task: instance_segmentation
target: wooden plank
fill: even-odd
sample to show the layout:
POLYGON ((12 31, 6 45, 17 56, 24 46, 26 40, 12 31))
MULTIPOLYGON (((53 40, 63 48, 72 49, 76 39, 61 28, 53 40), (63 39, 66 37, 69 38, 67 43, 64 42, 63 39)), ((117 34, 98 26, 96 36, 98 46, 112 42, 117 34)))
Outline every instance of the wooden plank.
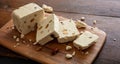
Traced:
POLYGON ((0 27, 1 27, 10 20, 11 16, 10 15, 11 13, 3 9, 0 9, 0 27))
MULTIPOLYGON (((71 64, 75 63, 79 63, 83 64, 84 63, 91 64, 99 52, 102 47, 102 46, 104 43, 106 35, 104 32, 98 29, 91 30, 91 27, 89 26, 88 25, 86 30, 90 31, 98 35, 99 37, 99 38, 96 44, 91 47, 83 52, 89 51, 88 52, 90 53, 87 55, 81 53, 84 51, 78 51, 75 47, 72 51, 65 51, 65 44, 59 44, 55 42, 57 42, 56 40, 50 41, 52 42, 46 45, 47 46, 50 48, 56 47, 61 50, 60 53, 56 54, 58 55, 52 56, 50 54, 50 50, 46 48, 44 48, 40 51, 39 52, 34 49, 40 46, 34 46, 29 42, 27 42, 27 44, 23 44, 22 41, 20 41, 21 43, 19 44, 21 45, 15 48, 13 47, 16 43, 15 39, 12 38, 13 35, 21 35, 15 30, 7 29, 8 25, 9 27, 12 26, 12 21, 9 22, 5 25, 5 26, 0 29, 2 30, 0 34, 1 41, 0 39, 1 45, 2 45, 20 54, 36 61, 46 63, 55 64, 62 63, 60 64, 67 63, 71 64), (72 58, 74 59, 66 60, 65 58, 65 54, 68 53, 72 53, 73 50, 77 51, 76 52, 76 55, 72 58), (27 47, 28 44, 31 46, 27 47), (2 32, 3 30, 5 32, 2 32)), ((34 37, 35 33, 33 31, 31 34, 27 35, 26 39, 24 40, 28 40, 30 38, 34 40, 35 36, 34 37)), ((69 45, 72 45, 72 43, 71 41, 69 45)))
MULTIPOLYGON (((111 64, 115 62, 119 62, 120 64, 119 60, 120 60, 119 56, 120 56, 118 49, 120 49, 119 45, 120 47, 119 40, 120 42, 119 37, 120 39, 119 35, 120 36, 119 32, 120 32, 119 30, 120 26, 119 27, 120 22, 120 18, 111 17, 99 16, 92 15, 78 14, 70 13, 56 12, 57 15, 59 15, 69 18, 78 19, 83 16, 86 17, 86 23, 92 26, 93 26, 92 22, 93 20, 97 20, 97 27, 98 27, 106 32, 108 35, 106 43, 103 49, 100 53, 98 57, 96 59, 94 63, 96 64, 103 63, 105 62, 99 60, 104 60, 107 64, 107 62, 110 63, 111 62, 111 64), (113 41, 114 37, 117 41, 113 41), (111 54, 108 53, 109 51, 110 53, 111 54), (117 52, 116 54, 114 53, 117 52), (110 59, 111 61, 109 61, 110 59)), ((1 51, 2 55, 4 55, 4 51, 3 54, 1 50, 0 53, 1 51)), ((14 57, 14 54, 13 55, 14 57)))
POLYGON ((119 0, 73 0, 75 1, 71 0, 1 0, 1 7, 3 7, 7 5, 9 8, 16 8, 31 2, 34 2, 40 5, 45 4, 49 5, 53 7, 55 11, 70 12, 74 13, 89 14, 96 15, 109 16, 116 17, 120 17, 120 6, 119 2, 120 2, 119 0))

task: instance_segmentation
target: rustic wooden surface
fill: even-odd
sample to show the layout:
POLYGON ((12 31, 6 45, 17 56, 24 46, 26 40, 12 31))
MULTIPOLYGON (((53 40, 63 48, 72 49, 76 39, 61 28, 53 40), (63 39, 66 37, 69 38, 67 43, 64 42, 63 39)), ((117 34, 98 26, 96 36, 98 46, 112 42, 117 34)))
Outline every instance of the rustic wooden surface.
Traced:
POLYGON ((42 4, 44 3, 49 5, 55 8, 55 11, 60 11, 65 13, 55 12, 58 13, 60 15, 62 15, 70 18, 70 16, 68 15, 76 15, 73 17, 77 19, 81 17, 82 16, 84 16, 88 19, 85 19, 90 21, 88 22, 86 22, 90 25, 92 25, 92 22, 95 18, 98 21, 97 24, 98 27, 103 30, 107 33, 107 39, 105 44, 103 48, 98 56, 94 62, 94 64, 118 64, 120 63, 119 59, 120 61, 120 53, 119 48, 120 50, 120 43, 119 45, 120 39, 119 40, 120 36, 120 33, 119 35, 120 29, 119 31, 120 25, 119 26, 120 22, 120 6, 119 2, 120 2, 119 0, 93 0, 95 1, 91 0, 65 0, 67 1, 63 0, 1 0, 0 3, 0 27, 4 25, 6 22, 10 20, 10 15, 12 10, 20 6, 30 2, 35 2, 41 5, 42 4), (116 41, 113 41, 113 39, 116 39, 116 41), (70 14, 68 13, 72 13, 70 14), (78 13, 80 14, 77 14, 78 13))

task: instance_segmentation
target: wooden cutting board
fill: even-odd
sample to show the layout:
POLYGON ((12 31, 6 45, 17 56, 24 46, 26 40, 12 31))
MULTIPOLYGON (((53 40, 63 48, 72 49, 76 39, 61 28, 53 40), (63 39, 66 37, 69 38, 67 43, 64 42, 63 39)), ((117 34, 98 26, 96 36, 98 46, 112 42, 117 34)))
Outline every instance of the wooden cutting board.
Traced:
POLYGON ((104 43, 106 38, 106 34, 105 32, 101 30, 96 28, 92 29, 91 29, 90 25, 89 27, 88 25, 86 29, 79 29, 79 31, 83 30, 87 30, 98 35, 99 37, 98 41, 92 46, 87 49, 83 51, 77 50, 77 49, 73 47, 73 49, 69 51, 66 51, 65 49, 66 45, 70 45, 73 46, 72 42, 70 42, 67 44, 59 44, 56 39, 55 39, 44 46, 37 45, 33 45, 33 44, 35 40, 35 31, 30 33, 27 35, 22 39, 21 38, 19 42, 15 42, 17 41, 13 38, 13 35, 15 35, 19 37, 20 37, 20 33, 15 29, 12 29, 13 23, 13 21, 11 20, 3 26, 0 30, 0 45, 1 45, 7 48, 24 56, 36 61, 45 64, 43 63, 48 64, 91 64, 98 54, 102 47, 104 43), (71 59, 66 59, 65 56, 66 53, 73 53, 71 52, 76 51, 76 55, 71 59), (59 52, 55 55, 51 55, 52 51, 51 49, 57 49, 55 48, 59 49, 59 52), (28 41, 31 39, 33 41, 28 41), (24 40, 25 42, 25 43, 23 42, 24 40), (19 45, 16 44, 19 43, 19 45))

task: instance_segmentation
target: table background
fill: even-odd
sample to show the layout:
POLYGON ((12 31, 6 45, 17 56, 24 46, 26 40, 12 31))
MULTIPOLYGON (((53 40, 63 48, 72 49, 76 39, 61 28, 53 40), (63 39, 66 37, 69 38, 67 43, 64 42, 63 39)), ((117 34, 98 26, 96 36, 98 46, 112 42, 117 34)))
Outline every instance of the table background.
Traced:
MULTIPOLYGON (((97 27, 101 29, 107 33, 107 38, 105 43, 101 51, 93 63, 94 64, 120 64, 120 17, 120 0, 0 0, 0 27, 1 27, 11 19, 11 14, 12 10, 16 9, 18 7, 31 2, 34 2, 40 5, 45 4, 49 5, 53 7, 55 12, 57 15, 61 15, 68 18, 71 18, 71 16, 74 16, 73 19, 79 19, 83 16, 86 17, 86 23, 87 23, 92 26, 92 22, 93 20, 97 20, 97 27), (113 40, 116 39, 116 41, 113 40)), ((5 64, 19 64, 17 63, 24 64, 38 64, 35 62, 30 60, 18 59, 22 57, 21 56, 1 46, 0 47, 0 63, 5 64), (20 57, 18 58, 13 58, 14 57, 20 57), (5 57, 5 56, 9 56, 10 57, 5 57), (12 58, 10 58, 11 56, 12 58)))

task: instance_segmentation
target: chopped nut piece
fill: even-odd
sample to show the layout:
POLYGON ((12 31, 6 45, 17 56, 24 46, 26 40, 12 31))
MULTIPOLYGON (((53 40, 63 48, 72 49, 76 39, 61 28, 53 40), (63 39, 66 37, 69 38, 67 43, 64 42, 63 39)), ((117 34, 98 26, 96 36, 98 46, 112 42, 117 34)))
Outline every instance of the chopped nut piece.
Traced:
POLYGON ((22 35, 19 37, 23 38, 24 36, 24 34, 20 34, 22 35))
POLYGON ((24 40, 23 43, 26 43, 24 40))
POLYGON ((16 46, 19 46, 20 44, 21 43, 17 43, 16 46))
POLYGON ((16 47, 20 45, 20 43, 16 43, 13 47, 15 48, 16 47))
POLYGON ((68 34, 67 29, 64 29, 63 32, 63 34, 68 34))
POLYGON ((35 20, 35 19, 34 18, 29 21, 32 22, 35 20))
POLYGON ((45 11, 46 12, 51 12, 49 13, 53 12, 53 8, 47 5, 43 4, 42 7, 45 11))
POLYGON ((83 34, 85 32, 81 31, 80 34, 83 34))
POLYGON ((73 56, 70 54, 66 54, 66 56, 65 56, 67 59, 71 59, 73 56))
POLYGON ((97 21, 95 20, 93 20, 93 24, 96 24, 97 21))
POLYGON ((113 41, 116 41, 115 37, 113 41))
POLYGON ((18 37, 15 35, 12 37, 15 39, 18 37))
POLYGON ((34 42, 33 45, 35 45, 39 42, 34 42))
POLYGON ((47 24, 45 28, 48 28, 49 24, 47 24))
POLYGON ((85 55, 88 55, 89 54, 88 50, 86 53, 85 51, 85 55))
POLYGON ((66 50, 71 50, 72 48, 72 46, 67 45, 66 48, 66 50))
POLYGON ((29 39, 30 42, 33 40, 29 39))
POLYGON ((81 17, 81 21, 85 21, 85 17, 81 17))
POLYGON ((13 29, 14 29, 14 26, 10 27, 13 29))
POLYGON ((72 56, 75 56, 75 52, 76 54, 75 50, 72 54, 72 56))
POLYGON ((40 30, 42 29, 42 26, 41 26, 37 29, 40 30))
POLYGON ((16 38, 16 42, 19 42, 19 38, 16 38))
POLYGON ((15 45, 12 47, 16 48, 18 46, 15 45))

